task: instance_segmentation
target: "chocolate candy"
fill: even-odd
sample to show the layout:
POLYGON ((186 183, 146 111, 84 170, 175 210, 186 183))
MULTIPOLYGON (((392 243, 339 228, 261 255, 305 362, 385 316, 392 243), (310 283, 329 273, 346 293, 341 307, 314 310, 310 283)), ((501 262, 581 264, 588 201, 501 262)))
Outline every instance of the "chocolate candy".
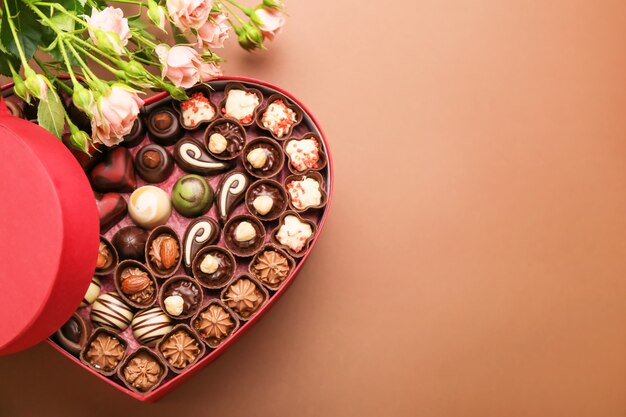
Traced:
POLYGON ((191 274, 191 269, 192 261, 199 250, 204 246, 215 243, 219 239, 220 231, 218 223, 214 220, 208 217, 201 217, 190 223, 185 233, 183 241, 183 254, 184 254, 182 262, 186 270, 191 274))
POLYGON ((145 124, 141 116, 139 116, 134 122, 130 132, 128 135, 124 136, 123 141, 120 145, 127 147, 133 147, 139 144, 144 139, 146 131, 145 124))
POLYGON ((205 144, 210 153, 217 158, 223 160, 230 160, 236 158, 241 152, 244 146, 246 139, 246 132, 242 125, 237 121, 225 119, 218 119, 209 125, 205 133, 205 144))
POLYGON ((251 141, 244 147, 243 154, 243 165, 247 172, 256 177, 261 178, 267 178, 275 176, 282 169, 284 162, 284 154, 280 145, 274 140, 267 138, 258 138, 251 141))
POLYGON ((217 300, 212 302, 192 320, 192 326, 197 332, 207 343, 211 348, 215 348, 230 335, 232 334, 239 324, 239 321, 232 311, 217 300))
POLYGON ((200 283, 204 287, 210 289, 218 289, 224 287, 233 276, 236 269, 236 262, 234 256, 227 250, 218 246, 207 246, 199 250, 192 263, 192 269, 193 275, 200 283))
POLYGON ((176 109, 180 114, 181 123, 184 128, 190 130, 197 128, 202 124, 213 120, 217 114, 217 110, 210 100, 211 93, 210 89, 201 84, 189 90, 190 99, 176 104, 176 109))
POLYGON ((178 325, 167 335, 163 339, 158 345, 158 349, 170 368, 177 373, 195 363, 197 359, 203 355, 205 348, 203 344, 188 326, 181 324, 178 325))
POLYGON ((177 319, 183 319, 195 314, 202 302, 203 295, 201 287, 191 278, 184 276, 179 276, 168 280, 161 290, 160 301, 163 310, 170 316, 177 319))
POLYGON ((152 308, 144 310, 136 314, 132 321, 132 328, 133 334, 138 341, 143 344, 149 346, 153 346, 157 340, 170 331, 172 327, 170 318, 158 307, 152 307, 152 308))
POLYGON ((202 177, 197 175, 186 175, 177 180, 172 190, 172 203, 177 211, 182 215, 188 217, 194 217, 199 216, 207 212, 212 204, 214 195, 211 187, 207 181, 202 177))
POLYGON ((102 161, 93 168, 89 176, 93 189, 100 192, 130 192, 134 190, 136 186, 136 181, 132 155, 125 147, 116 147, 105 154, 102 161))
POLYGON ((85 345, 90 334, 90 326, 82 317, 77 314, 73 314, 70 318, 55 334, 55 339, 57 343, 76 356, 80 352, 85 345))
POLYGON ((126 353, 127 345, 125 341, 113 332, 105 328, 100 328, 95 331, 90 338, 85 349, 81 352, 80 357, 82 361, 96 371, 107 376, 112 376, 126 353))
POLYGON ((247 126, 252 124, 255 118, 256 112, 263 100, 263 96, 260 90, 248 88, 239 83, 227 85, 224 92, 224 98, 220 104, 221 111, 224 116, 238 121, 243 125, 247 126))
POLYGON ((145 259, 145 248, 148 237, 148 232, 136 226, 128 226, 121 229, 113 236, 112 241, 113 246, 116 248, 120 260, 128 259, 132 259, 143 262, 145 259))
POLYGON ((100 222, 100 229, 101 233, 105 233, 113 226, 123 219, 127 212, 127 203, 121 195, 117 193, 108 193, 102 194, 96 193, 95 195, 97 211, 98 211, 100 222))
POLYGON ((250 273, 264 285, 272 290, 276 290, 287 277, 291 271, 295 266, 294 260, 285 252, 272 245, 267 245, 263 250, 256 254, 249 268, 250 273))
POLYGON ((280 140, 285 139, 291 136, 294 127, 302 121, 303 117, 302 111, 296 106, 292 104, 283 96, 279 94, 274 94, 268 98, 266 106, 258 110, 256 120, 257 126, 262 129, 270 132, 274 138, 280 140))
POLYGON ((190 138, 184 138, 178 142, 174 150, 174 157, 176 162, 182 170, 191 173, 208 176, 217 174, 225 171, 231 168, 232 164, 228 162, 218 160, 205 151, 198 142, 190 138))
POLYGON ((100 294, 101 290, 101 284, 100 279, 94 276, 91 281, 81 303, 78 307, 85 307, 89 305, 93 304, 100 294))
POLYGON ((130 390, 140 393, 147 393, 160 384, 167 374, 167 368, 157 356, 145 347, 141 347, 125 360, 118 372, 118 376, 126 385, 130 390))
POLYGON ((160 226, 152 231, 148 239, 146 247, 146 257, 147 263, 150 269, 157 278, 166 278, 172 275, 179 267, 181 260, 181 244, 177 233, 170 226, 160 226))
POLYGON ((94 274, 98 276, 104 276, 110 274, 116 268, 119 261, 117 252, 113 246, 108 239, 107 240, 104 236, 100 236, 100 239, 96 264, 96 269, 94 274))
POLYGON ((249 211, 263 221, 271 221, 277 219, 286 209, 288 205, 288 201, 286 192, 280 183, 272 180, 259 180, 250 186, 246 194, 246 205, 249 211))
POLYGON ((222 234, 226 248, 238 256, 244 257, 251 256, 260 249, 263 244, 265 237, 265 229, 261 222, 254 217, 247 215, 241 215, 231 218, 225 225, 222 234))
POLYGON ((155 302, 157 293, 157 285, 155 279, 145 265, 133 260, 126 260, 120 263, 116 270, 114 279, 116 288, 119 294, 127 304, 137 308, 145 308, 150 306, 155 302))
POLYGON ((128 211, 131 218, 136 224, 144 228, 149 229, 165 224, 169 218, 172 211, 170 198, 167 193, 160 188, 153 186, 142 186, 133 192, 129 198, 128 207, 128 211))
POLYGON ((302 257, 306 251, 306 249, 315 236, 316 226, 313 222, 303 219, 294 211, 286 211, 280 218, 278 227, 271 234, 273 242, 280 247, 284 248, 292 257, 302 257))
POLYGON ((155 110, 149 115, 147 123, 148 134, 152 140, 158 144, 165 146, 173 145, 175 143, 181 138, 184 132, 181 126, 176 113, 172 108, 167 107, 163 107, 155 110))
POLYGON ((224 223, 237 204, 244 198, 246 190, 251 183, 243 171, 233 171, 226 174, 221 178, 217 193, 217 210, 218 216, 221 222, 224 223))
POLYGON ((150 183, 159 183, 164 181, 172 174, 174 167, 174 161, 172 156, 166 149, 159 145, 153 144, 148 144, 139 150, 135 157, 135 165, 137 172, 141 178, 150 183))
POLYGON ((129 306, 123 300, 117 292, 110 292, 109 293, 101 294, 92 305, 91 314, 91 319, 95 324, 112 328, 122 331, 126 329, 130 324, 133 317, 133 312, 129 306))
POLYGON ((222 291, 221 296, 222 301, 237 314, 243 320, 249 319, 256 310, 267 300, 268 296, 267 291, 262 287, 260 283, 251 277, 244 275, 235 280, 227 287, 222 291))

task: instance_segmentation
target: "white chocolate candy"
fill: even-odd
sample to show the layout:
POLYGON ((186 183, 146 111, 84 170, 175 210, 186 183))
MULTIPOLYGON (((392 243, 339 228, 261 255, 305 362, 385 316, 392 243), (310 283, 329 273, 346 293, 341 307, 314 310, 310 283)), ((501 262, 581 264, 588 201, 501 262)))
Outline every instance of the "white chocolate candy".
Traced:
POLYGON ((194 104, 192 105, 185 105, 182 111, 183 120, 183 124, 188 127, 194 127, 203 122, 212 120, 215 115, 215 107, 207 101, 191 99, 183 103, 194 104))
POLYGON ((225 137, 219 133, 213 133, 210 137, 208 147, 210 151, 216 154, 220 154, 226 150, 227 146, 227 141, 225 137))
POLYGON ((255 198, 252 204, 256 211, 261 215, 265 215, 271 211, 274 204, 273 200, 270 196, 262 195, 255 198))
POLYGON ((304 210, 310 207, 318 206, 321 202, 322 196, 320 189, 320 184, 316 179, 305 177, 299 181, 293 181, 286 186, 288 192, 289 192, 293 206, 299 210, 304 210))
POLYGON ((276 137, 281 138, 286 135, 297 120, 297 114, 292 109, 288 108, 282 100, 276 100, 269 105, 265 111, 262 118, 262 123, 263 127, 273 132, 276 137))
POLYGON ((258 169, 262 168, 266 163, 268 158, 265 150, 261 148, 254 148, 246 157, 247 161, 255 168, 258 169))
POLYGON ((169 314, 176 317, 183 313, 184 307, 184 301, 182 297, 177 295, 172 295, 164 299, 164 303, 165 309, 169 314))
POLYGON ((92 277, 92 279, 80 305, 80 307, 85 307, 88 305, 92 305, 99 295, 101 290, 101 285, 100 280, 96 277, 92 277))
POLYGON ((250 222, 244 221, 239 223, 235 229, 234 234, 235 240, 239 242, 243 242, 251 240, 257 235, 256 231, 250 222))
POLYGON ((217 270, 219 266, 219 262, 218 261, 214 256, 210 255, 206 255, 201 263, 200 268, 200 270, 204 273, 208 274, 212 274, 217 270))
POLYGON ((293 215, 287 215, 284 219, 283 223, 280 227, 276 235, 276 239, 283 245, 298 253, 303 249, 308 239, 312 236, 313 232, 311 226, 307 223, 303 222, 297 217, 293 215))
POLYGON ((256 94, 237 89, 230 89, 225 105, 225 112, 228 116, 236 119, 244 123, 251 121, 254 112, 257 106, 260 104, 258 96, 256 94))
POLYGON ((116 329, 122 331, 128 327, 133 317, 133 312, 130 307, 126 304, 117 292, 108 292, 110 293, 101 294, 92 305, 91 314, 91 320, 96 324, 116 329))
POLYGON ((143 344, 149 346, 153 346, 158 340, 172 329, 171 320, 159 307, 155 307, 141 311, 135 315, 132 321, 132 328, 133 334, 138 341, 143 344))
POLYGON ((310 138, 305 139, 289 141, 285 149, 286 153, 290 156, 291 166, 301 172, 311 168, 316 168, 320 158, 319 148, 317 140, 310 138))
POLYGON ((172 207, 169 195, 163 189, 153 186, 144 186, 139 188, 132 193, 128 202, 128 211, 131 218, 138 226, 149 229, 165 224, 171 215, 172 207))

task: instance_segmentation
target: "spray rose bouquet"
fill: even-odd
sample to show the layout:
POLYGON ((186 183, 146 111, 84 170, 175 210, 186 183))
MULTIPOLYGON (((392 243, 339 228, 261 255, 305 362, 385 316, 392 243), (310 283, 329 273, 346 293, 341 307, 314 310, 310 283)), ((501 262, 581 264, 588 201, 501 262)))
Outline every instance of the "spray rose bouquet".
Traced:
POLYGON ((188 99, 184 89, 201 82, 205 82, 221 74, 219 65, 221 60, 215 50, 223 47, 232 29, 237 37, 239 45, 247 50, 264 48, 264 42, 273 39, 285 23, 282 1, 266 0, 252 8, 230 0, 64 0, 53 2, 45 0, 0 0, 0 73, 13 78, 15 94, 28 103, 38 101, 37 122, 59 138, 69 129, 71 146, 86 152, 92 143, 112 146, 120 142, 130 131, 143 103, 140 94, 145 90, 165 90, 178 100, 188 99), (81 130, 71 121, 59 95, 70 97, 74 109, 85 114, 90 119, 90 129, 81 130), (95 75, 89 65, 98 65, 111 74, 110 79, 104 80, 95 75), (122 9, 115 7, 115 3, 124 3, 137 11, 128 17, 122 9), (175 45, 169 45, 159 41, 168 31, 173 34, 175 45))

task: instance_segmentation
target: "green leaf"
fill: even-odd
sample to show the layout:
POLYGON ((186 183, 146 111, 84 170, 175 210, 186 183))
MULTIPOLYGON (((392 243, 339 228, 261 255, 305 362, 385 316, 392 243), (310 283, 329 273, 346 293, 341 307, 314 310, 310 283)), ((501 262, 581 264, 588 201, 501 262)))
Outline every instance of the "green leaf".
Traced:
MULTIPOLYGON (((3 20, 9 18, 5 15, 10 12, 15 26, 17 37, 23 48, 27 60, 29 60, 35 53, 41 41, 45 28, 38 20, 35 14, 19 0, 6 0, 6 4, 10 9, 8 11, 5 7, 3 20)), ((12 34, 8 22, 3 22, 0 32, 0 41, 12 55, 18 56, 18 51, 12 34)))
MULTIPOLYGON (((62 13, 55 13, 50 19, 58 28, 66 32, 70 32, 74 30, 75 26, 75 21, 71 17, 66 14, 62 13)), ((74 15, 76 14, 72 12, 67 12, 74 15)))
POLYGON ((6 76, 10 77, 12 76, 9 64, 9 61, 17 71, 20 66, 20 59, 15 56, 5 52, 0 51, 0 74, 6 75, 6 76))
POLYGON ((38 109, 38 124, 48 130, 58 138, 61 140, 65 123, 65 111, 58 94, 49 88, 47 98, 48 99, 40 101, 38 109))

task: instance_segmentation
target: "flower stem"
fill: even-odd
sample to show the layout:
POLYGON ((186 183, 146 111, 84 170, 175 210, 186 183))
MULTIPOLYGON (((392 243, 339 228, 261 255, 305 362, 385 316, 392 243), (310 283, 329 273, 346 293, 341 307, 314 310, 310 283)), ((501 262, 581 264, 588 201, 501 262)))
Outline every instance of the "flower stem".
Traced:
MULTIPOLYGON (((226 4, 225 2, 221 2, 221 3, 226 9, 229 13, 237 19, 240 24, 245 25, 246 23, 247 22, 243 21, 236 13, 235 14, 231 7, 226 4)), ((229 18, 229 21, 233 27, 232 23, 229 18)))
POLYGON ((4 0, 4 2, 6 13, 5 17, 8 22, 10 30, 14 39, 17 50, 21 61, 24 68, 28 68, 28 63, 23 50, 21 43, 18 38, 17 33, 11 14, 7 0, 4 0))
POLYGON ((69 74, 73 84, 75 86, 79 83, 74 74, 64 43, 63 39, 59 40, 59 47, 65 63, 69 74))
MULTIPOLYGON (((253 8, 252 10, 251 8, 240 4, 232 0, 225 0, 227 1, 231 4, 240 9, 246 16, 250 16, 253 12, 253 8)), ((223 1, 222 4, 224 4, 223 1)))

